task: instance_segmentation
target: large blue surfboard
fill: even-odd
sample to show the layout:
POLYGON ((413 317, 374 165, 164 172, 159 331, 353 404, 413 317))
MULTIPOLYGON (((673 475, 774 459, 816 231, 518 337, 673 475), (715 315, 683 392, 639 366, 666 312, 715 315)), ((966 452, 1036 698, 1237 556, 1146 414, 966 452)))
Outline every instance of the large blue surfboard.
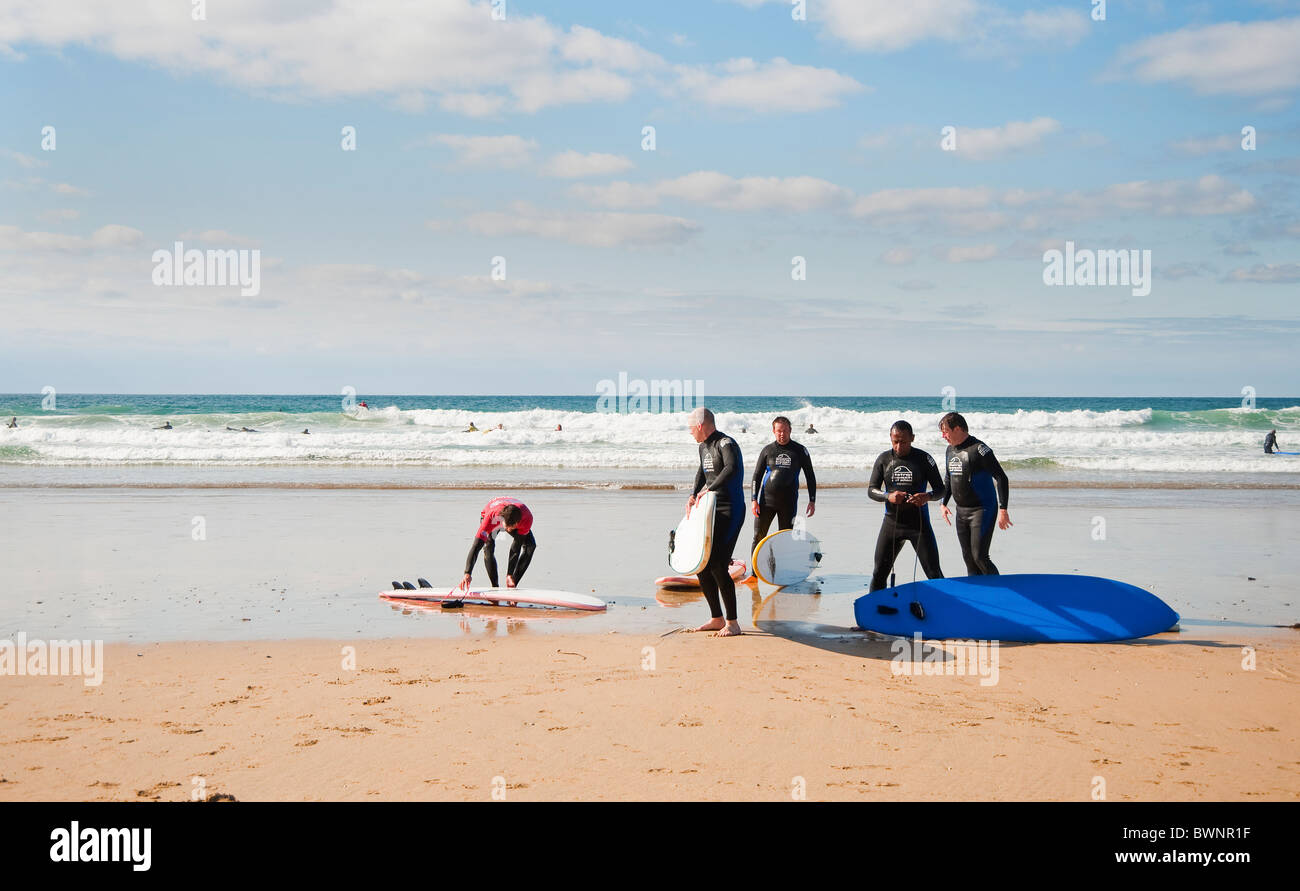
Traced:
POLYGON ((914 582, 872 592, 857 599, 853 607, 858 627, 882 633, 909 637, 917 633, 928 639, 968 639, 1025 642, 1100 642, 1132 639, 1167 631, 1178 621, 1178 614, 1155 595, 1124 582, 1090 576, 1057 574, 1020 574, 950 578, 914 582))
POLYGON ((1287 456, 1295 456, 1300 455, 1300 452, 1277 451, 1270 453, 1265 453, 1268 454, 1287 456))

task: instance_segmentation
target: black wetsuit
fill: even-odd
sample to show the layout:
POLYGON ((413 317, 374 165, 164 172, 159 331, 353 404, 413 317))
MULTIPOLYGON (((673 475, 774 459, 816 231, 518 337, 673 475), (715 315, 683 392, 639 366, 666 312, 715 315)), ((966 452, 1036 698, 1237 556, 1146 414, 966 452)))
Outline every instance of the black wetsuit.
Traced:
POLYGON ((699 444, 700 465, 695 478, 692 494, 697 495, 706 489, 715 493, 716 501, 711 549, 708 561, 697 577, 714 618, 722 617, 725 605, 725 618, 729 621, 737 620, 735 584, 729 573, 729 563, 745 519, 745 504, 743 486, 743 459, 738 445, 734 440, 715 430, 705 441, 699 444))
MULTIPOLYGON (((507 531, 512 540, 507 567, 507 575, 518 585, 530 563, 537 546, 535 536, 531 531, 525 535, 507 531)), ((480 550, 483 552, 485 568, 492 587, 499 587, 498 565, 495 556, 495 533, 485 540, 475 537, 466 561, 465 575, 471 574, 480 550)))
POLYGON ((1267 454, 1273 454, 1277 445, 1275 433, 1269 432, 1266 436, 1264 442, 1264 452, 1267 454))
POLYGON ((947 447, 945 481, 947 489, 943 499, 945 506, 951 496, 957 505, 955 522, 963 555, 969 575, 998 575, 998 570, 989 557, 989 549, 996 524, 998 510, 1007 508, 1009 493, 1008 478, 990 448, 976 438, 968 436, 960 445, 947 447))
POLYGON ((928 579, 943 578, 939 562, 937 542, 929 517, 928 504, 920 507, 905 503, 896 505, 888 500, 889 493, 899 491, 911 494, 925 492, 928 485, 931 492, 941 497, 946 496, 946 487, 933 458, 926 452, 913 448, 904 456, 899 456, 892 449, 884 452, 876 459, 869 482, 869 498, 886 504, 885 515, 876 542, 874 568, 869 590, 876 591, 884 587, 904 542, 910 540, 928 579))
POLYGON ((759 513, 754 526, 754 536, 750 551, 751 555, 770 527, 773 518, 777 518, 779 530, 791 529, 798 505, 800 471, 806 475, 810 503, 816 503, 816 480, 810 456, 806 448, 791 439, 785 447, 774 441, 763 449, 757 461, 752 479, 752 500, 758 503, 759 513))

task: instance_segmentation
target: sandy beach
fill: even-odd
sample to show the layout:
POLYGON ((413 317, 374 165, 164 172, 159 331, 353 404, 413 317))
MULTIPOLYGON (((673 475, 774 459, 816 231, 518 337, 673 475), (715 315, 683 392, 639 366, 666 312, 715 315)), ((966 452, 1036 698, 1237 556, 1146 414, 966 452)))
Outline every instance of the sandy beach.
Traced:
POLYGON ((1294 800, 1300 797, 1300 645, 1290 631, 1223 642, 1170 633, 1132 644, 1002 646, 995 685, 973 676, 895 674, 897 649, 886 639, 785 639, 746 625, 743 639, 613 633, 463 641, 394 640, 109 645, 103 685, 88 688, 81 678, 8 677, 0 731, 0 800, 180 800, 221 794, 244 800, 546 800, 869 800, 1091 800, 1101 788, 1107 800, 1294 800), (1253 647, 1255 667, 1242 668, 1246 646, 1253 647), (355 647, 355 670, 344 669, 348 646, 355 647))

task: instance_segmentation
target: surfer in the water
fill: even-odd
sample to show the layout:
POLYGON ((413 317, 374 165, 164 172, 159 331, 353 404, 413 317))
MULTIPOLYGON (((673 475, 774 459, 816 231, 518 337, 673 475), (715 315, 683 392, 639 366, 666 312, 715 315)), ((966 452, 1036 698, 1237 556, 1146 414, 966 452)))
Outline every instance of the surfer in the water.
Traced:
POLYGON ((766 535, 773 519, 777 520, 779 530, 791 529, 797 509, 800 471, 806 475, 809 497, 806 516, 811 517, 815 514, 816 480, 810 456, 806 447, 791 439, 792 425, 788 418, 779 415, 771 425, 776 440, 764 448, 758 457, 751 483, 751 510, 755 518, 753 542, 750 549, 750 555, 766 535))
POLYGON ((173 429, 173 427, 168 420, 165 424, 152 429, 161 430, 169 430, 173 429))
POLYGON ((1264 452, 1267 454, 1273 454, 1278 446, 1276 435, 1276 430, 1274 429, 1267 434, 1264 441, 1264 452))
POLYGON ((715 636, 725 637, 742 634, 737 618, 735 583, 728 570, 734 548, 744 524, 743 458, 737 442, 717 430, 713 413, 705 407, 697 407, 690 415, 688 421, 691 435, 699 445, 700 466, 697 471, 687 509, 693 508, 700 494, 707 490, 716 494, 712 543, 708 561, 697 577, 711 612, 711 620, 693 630, 715 632, 715 636))
POLYGON ((946 488, 935 461, 928 453, 911 447, 915 435, 909 422, 899 419, 890 429, 891 449, 880 454, 875 462, 869 482, 869 498, 886 504, 885 515, 877 538, 873 574, 869 590, 875 591, 885 587, 903 542, 910 540, 928 579, 942 578, 935 535, 929 517, 928 502, 945 497, 946 488))
POLYGON ((1004 531, 1012 526, 1007 509, 1009 490, 1008 478, 990 448, 970 434, 964 417, 956 412, 950 412, 942 417, 939 424, 940 433, 948 444, 946 455, 945 492, 942 500, 944 521, 952 525, 948 502, 950 498, 956 502, 956 524, 960 545, 969 575, 996 575, 1000 573, 988 555, 995 524, 1004 531))
POLYGON ((811 422, 806 429, 804 434, 817 434, 818 432, 811 422))
POLYGON ((532 531, 533 515, 526 505, 514 498, 502 496, 491 500, 480 513, 481 521, 467 558, 464 575, 460 585, 460 590, 468 590, 474 565, 481 550, 484 555, 484 564, 492 587, 499 587, 497 563, 495 557, 495 538, 500 531, 505 530, 513 539, 507 566, 506 588, 513 588, 518 585, 530 563, 537 544, 532 531))
POLYGON ((16 416, 11 418, 11 421, 7 424, 7 428, 14 429, 18 427, 16 416))

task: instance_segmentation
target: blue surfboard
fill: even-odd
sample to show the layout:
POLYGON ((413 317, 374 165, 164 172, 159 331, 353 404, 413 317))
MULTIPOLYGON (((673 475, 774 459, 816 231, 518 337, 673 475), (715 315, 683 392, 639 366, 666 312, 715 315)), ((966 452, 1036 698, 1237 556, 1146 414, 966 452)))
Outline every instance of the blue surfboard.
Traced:
POLYGON ((1300 452, 1276 451, 1267 454, 1281 455, 1288 456, 1293 456, 1300 455, 1300 452))
POLYGON ((858 627, 887 634, 909 637, 917 633, 928 639, 968 639, 1019 642, 1102 642, 1132 639, 1167 631, 1178 621, 1178 614, 1152 593, 1123 582, 1091 576, 1056 574, 1020 574, 950 578, 914 582, 872 592, 857 599, 853 607, 858 627))

